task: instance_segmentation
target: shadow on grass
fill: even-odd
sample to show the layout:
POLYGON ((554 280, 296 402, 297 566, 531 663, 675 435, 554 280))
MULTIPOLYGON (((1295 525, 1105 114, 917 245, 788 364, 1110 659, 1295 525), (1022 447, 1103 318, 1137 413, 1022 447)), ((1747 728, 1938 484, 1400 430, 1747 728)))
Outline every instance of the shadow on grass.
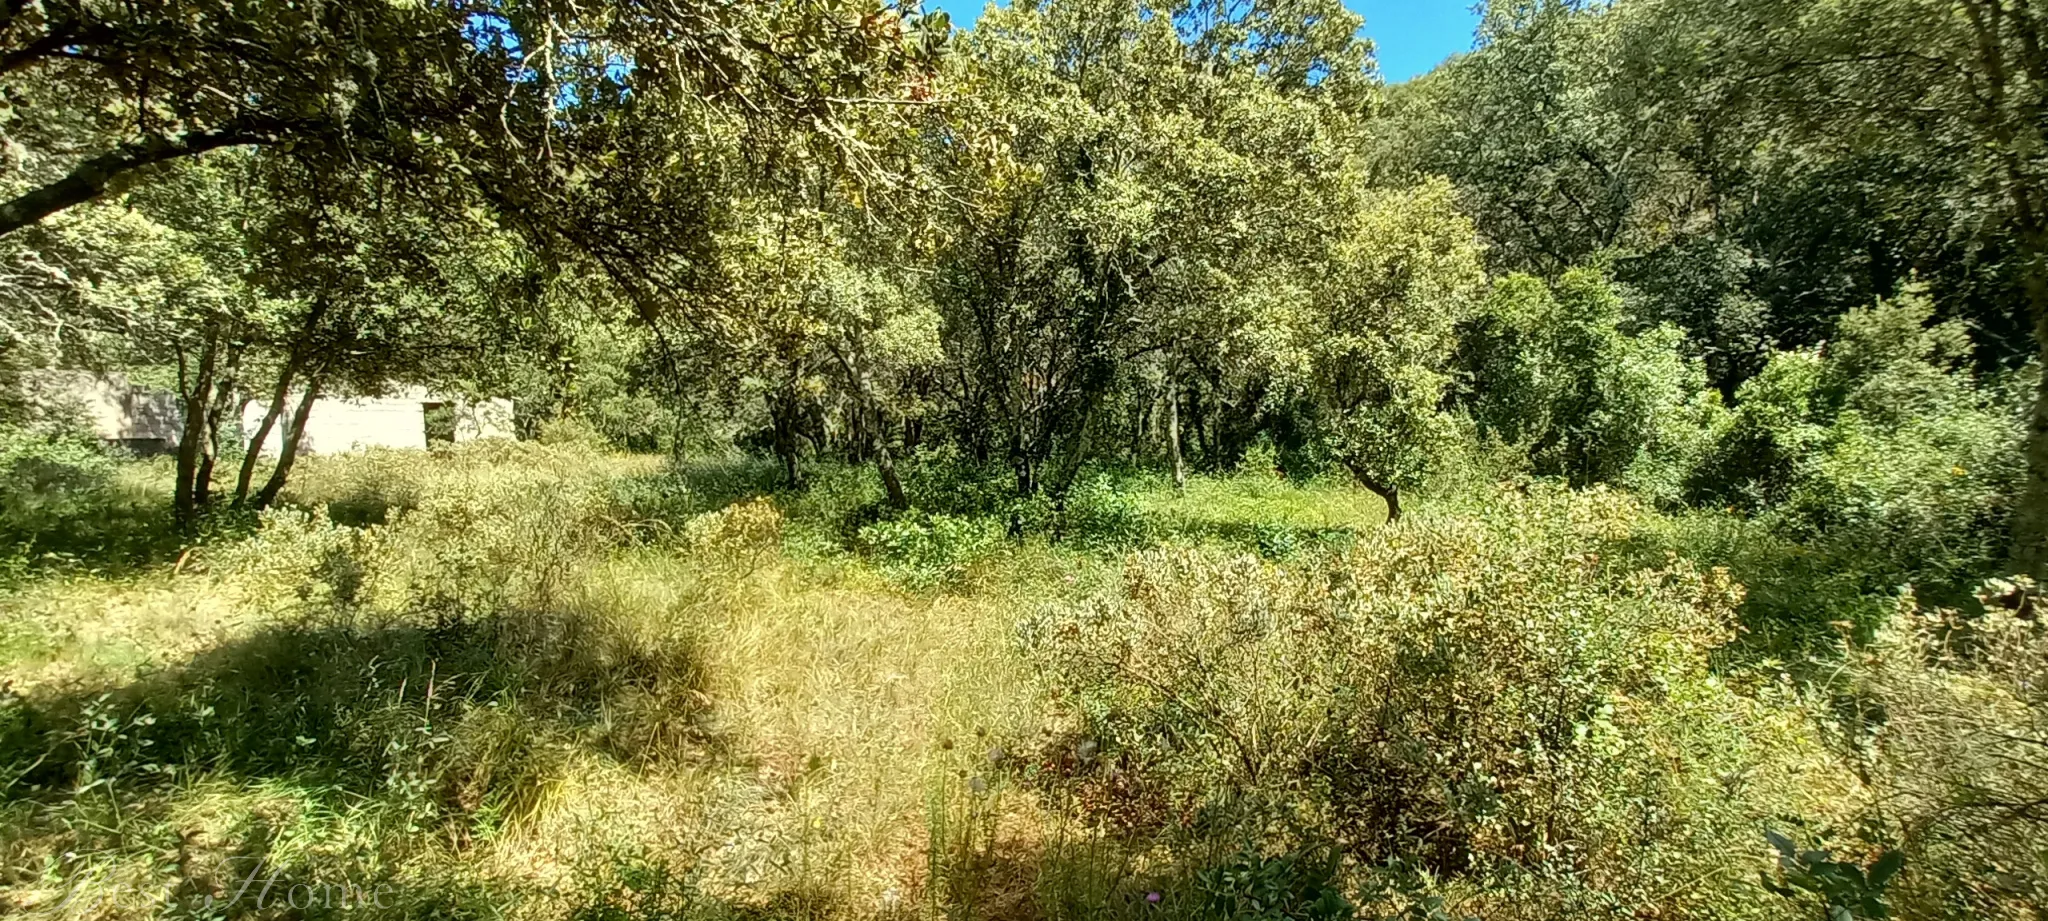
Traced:
POLYGON ((780 467, 770 461, 752 458, 672 460, 656 473, 620 479, 613 487, 614 497, 635 518, 663 521, 678 527, 691 517, 718 510, 755 497, 783 492, 780 467))
POLYGON ((348 796, 398 802, 415 814, 448 820, 514 820, 538 807, 552 781, 590 754, 628 764, 707 756, 723 745, 709 727, 702 667, 694 645, 682 637, 648 638, 598 618, 573 614, 500 613, 477 617, 427 617, 403 623, 366 624, 344 611, 315 622, 272 627, 199 654, 186 664, 123 686, 78 690, 45 699, 14 696, 0 705, 0 799, 61 804, 96 786, 145 793, 182 775, 202 773, 252 780, 279 779, 348 796))
POLYGON ((755 902, 738 902, 708 893, 689 860, 633 858, 582 876, 585 886, 567 915, 574 921, 767 921, 859 917, 887 919, 948 918, 982 921, 1041 921, 1045 919, 1098 919, 1104 921, 1277 918, 1292 921, 1337 921, 1354 917, 1355 909, 1342 894, 1335 861, 1323 853, 1266 853, 1225 834, 1212 840, 1184 840, 1169 848, 1139 839, 1078 835, 1070 839, 1012 835, 993 839, 935 837, 923 876, 885 890, 876 909, 858 910, 827 889, 802 886, 769 894, 755 902))
POLYGON ((1181 520, 1159 529, 1162 539, 1217 545, 1233 550, 1252 553, 1271 560, 1288 560, 1319 551, 1335 551, 1350 547, 1362 536, 1358 529, 1340 526, 1300 526, 1282 523, 1181 520))
POLYGON ((775 921, 848 917, 849 913, 831 893, 815 888, 799 888, 773 893, 755 904, 716 896, 706 891, 693 867, 661 859, 627 858, 599 871, 583 874, 581 891, 573 894, 567 914, 570 921, 775 921))
POLYGON ((0 476, 0 579, 10 567, 17 574, 81 571, 116 577, 171 562, 195 541, 244 534, 253 527, 253 516, 220 514, 209 516, 195 532, 181 529, 173 519, 168 492, 147 479, 143 468, 123 470, 106 460, 69 465, 32 457, 15 459, 0 476))

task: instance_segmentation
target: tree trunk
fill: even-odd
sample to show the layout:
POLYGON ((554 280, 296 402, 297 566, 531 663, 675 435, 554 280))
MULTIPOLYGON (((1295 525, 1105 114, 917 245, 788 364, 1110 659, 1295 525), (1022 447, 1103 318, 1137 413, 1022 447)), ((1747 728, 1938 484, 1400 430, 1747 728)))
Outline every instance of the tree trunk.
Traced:
POLYGON ((875 462, 884 486, 888 504, 892 508, 900 511, 908 509, 910 504, 893 461, 893 456, 886 442, 886 437, 878 437, 875 448, 875 462))
POLYGON ((771 420, 774 436, 774 449, 784 468, 786 487, 793 490, 802 488, 803 483, 796 429, 797 424, 795 400, 785 395, 774 395, 769 400, 771 420))
POLYGON ((858 406, 855 423, 859 436, 857 441, 862 451, 872 457, 885 489, 886 500, 890 508, 900 511, 909 509, 909 502, 894 463, 893 455, 888 446, 888 427, 864 362, 858 362, 851 356, 859 354, 834 348, 833 353, 852 384, 858 406))
POLYGON ((1182 445, 1180 406, 1180 389, 1177 381, 1169 386, 1168 398, 1169 408, 1169 442, 1173 473, 1174 488, 1177 494, 1185 494, 1187 477, 1182 445))
POLYGON ((189 527, 196 521, 205 490, 199 484, 201 456, 205 449, 207 417, 214 393, 220 338, 218 331, 209 331, 201 350, 197 366, 189 377, 180 373, 184 414, 182 432, 176 456, 176 479, 173 502, 174 519, 182 526, 189 527))
POLYGON ((280 374, 278 385, 259 425, 246 441, 245 452, 238 475, 233 505, 238 508, 246 504, 252 484, 254 473, 264 446, 283 412, 293 375, 288 365, 280 374))
POLYGON ((909 508, 909 501, 895 466, 892 453, 888 445, 887 426, 878 401, 873 394, 871 383, 863 374, 859 379, 860 398, 864 409, 863 415, 872 425, 864 425, 863 429, 872 437, 873 458, 884 487, 888 505, 893 509, 901 511, 909 508))
MULTIPOLYGON (((2004 0, 1973 0, 1959 5, 1973 33, 1976 61, 1962 72, 1971 98, 1981 107, 1969 119, 1980 136, 1975 147, 1992 155, 2017 220, 2026 294, 2035 325, 2036 344, 2043 358, 2048 359, 2048 245, 2048 185, 2032 158, 2048 135, 2039 116, 2038 88, 2048 77, 2048 60, 2039 51, 2048 41, 2041 18, 2024 3, 2009 11, 2004 0)), ((2012 523, 2012 565, 2018 572, 2048 578, 2048 368, 2044 368, 2030 419, 2026 451, 2027 475, 2012 523)))
POLYGON ((1037 496, 1040 490, 1038 466, 1031 458, 1022 455, 1021 450, 1012 462, 1016 473, 1017 491, 1019 498, 1031 498, 1037 496))
POLYGON ((1361 465, 1346 460, 1345 465, 1361 485, 1378 496, 1385 502, 1387 509, 1387 524, 1400 522, 1402 515, 1400 496, 1398 487, 1369 475, 1361 465))
MULTIPOLYGON (((2043 361, 2042 374, 2031 415, 2026 451, 2027 473, 2013 527, 2013 564, 2016 571, 2040 578, 2048 577, 2048 310, 2043 309, 2040 296, 2036 294, 2037 344, 2043 361)), ((2033 286, 2048 285, 2038 280, 2033 286)))
POLYGON ((308 380, 308 385, 286 428, 278 457, 268 480, 255 499, 254 508, 258 510, 269 508, 276 500, 286 483, 303 440, 310 413, 321 392, 322 383, 317 375, 308 380))
POLYGON ((205 443, 201 459, 194 478, 194 505, 199 508, 210 504, 213 473, 220 450, 220 435, 224 414, 230 403, 236 384, 234 379, 238 371, 239 354, 230 359, 227 370, 219 376, 205 418, 205 443))

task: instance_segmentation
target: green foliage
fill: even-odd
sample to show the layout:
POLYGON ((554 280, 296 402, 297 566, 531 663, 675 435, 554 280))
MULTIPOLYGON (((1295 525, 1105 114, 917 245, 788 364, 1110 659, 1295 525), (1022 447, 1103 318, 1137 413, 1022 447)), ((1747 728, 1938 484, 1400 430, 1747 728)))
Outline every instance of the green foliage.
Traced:
MULTIPOLYGON (((599 765, 655 765, 690 756, 705 746, 703 671, 685 625, 625 617, 579 590, 588 567, 622 539, 594 523, 607 508, 530 461, 562 455, 514 449, 489 458, 386 455, 352 459, 355 466, 376 466, 388 483, 407 473, 423 496, 388 500, 389 521, 363 528, 340 526, 299 510, 272 510, 250 538, 212 535, 162 590, 163 597, 226 600, 242 627, 189 645, 191 655, 109 682, 96 673, 80 682, 0 693, 0 788, 6 793, 4 847, 11 873, 34 848, 23 835, 80 835, 88 856, 52 856, 46 879, 10 877, 10 885, 89 882, 129 850, 187 840, 188 859, 166 869, 148 858, 148 890, 167 894, 173 907, 199 907, 193 892, 230 892, 255 861, 292 880, 386 886, 383 910, 451 917, 456 905, 503 904, 504 891, 435 860, 433 839, 486 844, 544 815, 566 781, 599 765), (492 489, 467 480, 479 468, 495 469, 509 488, 492 489)), ((8 631, 21 628, 21 596, 9 595, 8 631)), ((104 901, 117 917, 138 907, 114 892, 104 901)))
POLYGON ((691 518, 684 526, 681 536, 684 545, 726 565, 748 570, 757 568, 782 551, 784 517, 772 502, 764 498, 756 498, 691 518))
POLYGON ((1457 212, 1449 184, 1436 180, 1413 188, 1366 196, 1358 216, 1329 244, 1330 274, 1318 279, 1309 310, 1299 313, 1265 357, 1284 393, 1297 393, 1313 407, 1313 417, 1338 460, 1368 486, 1396 490, 1421 484, 1436 454, 1453 436, 1452 423, 1439 407, 1448 382, 1447 367, 1457 325, 1474 305, 1481 280, 1478 240, 1468 220, 1457 212))
POLYGON ((1071 495, 1056 526, 1056 534, 1063 540, 1084 549, 1113 551, 1145 545, 1152 538, 1152 526, 1145 516, 1140 499, 1130 487, 1107 474, 1099 473, 1084 480, 1071 495))
POLYGON ((1635 336, 1622 333, 1622 299, 1601 272, 1574 268, 1552 285, 1522 274, 1500 280, 1477 317, 1467 322, 1458 341, 1460 380, 1456 399, 1472 414, 1481 435, 1526 450, 1534 473, 1561 477, 1575 485, 1627 483, 1658 499, 1677 499, 1677 478, 1688 465, 1714 408, 1699 369, 1680 355, 1680 331, 1663 326, 1635 336))
POLYGON ((31 569, 76 569, 90 571, 120 571, 168 559, 180 549, 183 540, 171 530, 161 494, 138 483, 135 473, 86 436, 20 429, 0 429, 0 579, 10 578, 31 569))
POLYGON ((32 552, 39 533, 61 520, 74 517, 109 490, 119 468, 114 459, 82 437, 40 436, 29 431, 11 430, 4 434, 5 450, 0 455, 0 467, 4 467, 5 492, 0 494, 0 518, 12 527, 27 532, 18 538, 24 545, 24 552, 32 552))
POLYGON ((393 914, 596 918, 953 917, 1431 918, 2016 916, 2045 902, 2041 593, 2027 579, 1982 583, 2048 552, 2048 431, 2037 385, 2048 216, 2048 18, 2017 0, 1500 0, 1486 5, 1474 51, 1403 87, 1381 86, 1358 18, 1336 0, 1009 3, 960 36, 914 3, 525 0, 478 4, 48 1, 0 11, 0 656, 26 683, 0 688, 0 889, 107 871, 214 892, 231 850, 420 883, 393 914), (516 398, 527 441, 275 458, 269 483, 218 503, 253 405, 282 444, 306 433, 283 409, 301 394, 373 395, 400 386, 516 398), (46 367, 116 368, 177 391, 187 423, 166 513, 163 465, 130 464, 40 421, 26 382, 46 367), (587 880, 524 905, 496 898, 586 870, 587 880), (609 827, 655 828, 612 850, 609 827))
MULTIPOLYGON (((1782 534, 1828 556, 1834 569, 1868 580, 1862 590, 1884 594, 1907 582, 1941 603, 1958 604, 1981 576, 2002 561, 2021 474, 2022 415, 2002 382, 1980 383, 1969 369, 1967 340, 1956 322, 1929 325, 1933 307, 1924 299, 1910 295, 1844 316, 1836 338, 1822 353, 1782 352, 1739 391, 1735 410, 1712 428, 1711 443, 1688 475, 1687 490, 1696 502, 1722 504, 1759 515, 1782 534)), ((1873 624, 1872 613, 1854 619, 1873 624)))
POLYGON ((1881 919, 1891 917, 1884 897, 1887 886, 1905 865, 1905 857, 1900 851, 1886 851, 1867 868, 1856 863, 1836 860, 1829 851, 1822 849, 1802 849, 1789 838, 1775 831, 1766 836, 1778 855, 1778 871, 1775 879, 1768 875, 1763 878, 1765 888, 1785 898, 1800 898, 1804 892, 1822 901, 1826 921, 1854 921, 1858 919, 1881 919))
MULTIPOLYGON (((1965 615, 1953 609, 1903 603, 1853 662, 1860 731, 1857 761, 1876 786, 1875 834, 1893 840, 1906 859, 1907 870, 1892 881, 1885 897, 1902 917, 1929 917, 1949 913, 1988 917, 2024 913, 2048 892, 2048 825, 2033 805, 2045 796, 2041 739, 2048 728, 2048 631, 2040 623, 2040 589, 2029 579, 1989 580, 1978 593, 1982 615, 1965 615)), ((1869 884, 1879 887, 1878 868, 1872 867, 1869 884)))
POLYGON ((997 523, 984 518, 965 518, 935 513, 918 513, 861 526, 857 536, 857 545, 875 556, 887 573, 910 587, 922 589, 956 585, 969 576, 972 566, 996 550, 1003 538, 997 523))
POLYGON ((1197 873, 1196 885, 1207 902, 1195 916, 1218 921, 1341 921, 1356 917, 1357 909, 1344 894, 1335 858, 1325 854, 1290 854, 1270 856, 1247 850, 1223 865, 1204 868, 1197 873))
MULTIPOLYGON (((1507 499, 1484 520, 1433 520, 1364 536, 1347 552, 1297 569, 1188 551, 1154 551, 1131 558, 1122 593, 1037 617, 1023 628, 1024 650, 1043 668, 1082 732, 1099 741, 1101 768, 1079 771, 1070 782, 1104 802, 1104 817, 1144 831, 1206 827, 1267 828, 1272 841, 1305 840, 1339 848, 1355 867, 1412 859, 1435 871, 1500 882, 1558 859, 1598 869, 1599 890, 1554 878, 1523 892, 1514 916, 1542 917, 1578 900, 1647 897, 1665 874, 1689 878, 1730 857, 1751 824, 1796 801, 1791 780, 1824 760, 1815 741, 1785 728, 1787 714, 1733 692, 1708 667, 1710 653, 1730 638, 1741 591, 1723 572, 1702 572, 1682 562, 1644 570, 1602 562, 1643 512, 1618 494, 1507 499), (1787 787, 1729 797, 1728 772, 1774 776, 1787 787)), ((1694 894, 1705 904, 1755 914, 1759 892, 1730 883, 1694 894)))

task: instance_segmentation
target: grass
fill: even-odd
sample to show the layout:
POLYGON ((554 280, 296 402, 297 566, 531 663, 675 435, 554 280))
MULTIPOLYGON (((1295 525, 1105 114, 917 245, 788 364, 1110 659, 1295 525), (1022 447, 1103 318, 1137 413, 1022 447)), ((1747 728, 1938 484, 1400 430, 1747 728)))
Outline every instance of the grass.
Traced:
MULTIPOLYGON (((686 887, 691 915, 789 911, 866 916, 929 908, 957 895, 931 892, 930 874, 956 843, 934 832, 992 776, 988 752, 1033 740, 1041 726, 1041 691, 1013 650, 1016 623, 1037 606, 1087 595, 1115 577, 1113 560, 1032 537, 980 562, 971 582, 946 590, 911 587, 832 537, 832 517, 871 499, 859 471, 824 471, 820 488, 789 501, 790 550, 738 559, 680 538, 690 519, 732 504, 770 484, 751 462, 686 464, 511 446, 425 455, 400 451, 308 460, 287 502, 254 536, 231 532, 117 574, 79 567, 28 577, 0 598, 0 673, 6 676, 0 853, 9 910, 55 916, 144 917, 233 892, 251 860, 292 881, 402 889, 392 916, 440 913, 550 917, 660 900, 662 887, 686 887)), ((1197 539, 1254 540, 1213 517, 1224 504, 1294 499, 1271 526, 1329 528, 1317 497, 1275 484, 1198 481, 1186 499, 1147 483, 1138 502, 1171 533, 1197 539)), ((1029 796, 1006 795, 992 818, 1006 836, 1053 825, 1029 796)), ((160 490, 160 468, 134 466, 113 515, 160 490)), ((1030 888, 1020 871, 991 885, 1030 888)))
MULTIPOLYGON (((1369 583, 1397 623, 1407 599, 1433 599, 1452 619, 1403 629, 1444 630, 1500 610, 1525 570, 1546 572, 1535 622, 1570 631, 1556 605, 1632 605, 1616 586, 1659 586, 1695 575, 1598 574, 1596 546, 1663 567, 1663 527, 1623 496, 1513 496, 1417 510, 1414 524, 1388 532, 1379 500, 1341 483, 1293 483, 1268 475, 1194 478, 1183 495, 1158 476, 1087 477, 1061 519, 1036 506, 945 503, 987 477, 954 469, 906 469, 919 511, 890 516, 868 469, 825 467, 802 494, 774 494, 774 467, 747 460, 676 463, 562 447, 509 444, 310 458, 278 512, 124 567, 28 566, 0 598, 0 907, 33 917, 465 917, 567 919, 1320 917, 1353 899, 1389 914, 1461 900, 1482 916, 1533 915, 1652 884, 1558 880, 1457 863, 1457 847, 1415 850, 1442 865, 1364 864, 1304 832, 1326 779, 1235 790, 1232 772, 1194 757, 1210 742, 1145 735, 1124 709, 1150 699, 1199 728, 1201 700, 1162 685, 1073 682, 1105 658, 1046 660, 1040 625, 1066 623, 1115 647, 1118 612, 1162 611, 1166 651, 1234 633, 1180 633, 1173 619, 1215 616, 1251 599, 1259 618, 1297 619, 1270 661, 1322 662, 1291 678, 1225 646, 1219 660, 1251 663, 1191 674, 1222 715, 1238 713, 1230 695, 1308 715, 1275 725, 1292 733, 1335 711, 1301 697, 1356 660, 1401 662, 1399 635, 1365 634, 1357 656, 1294 646, 1369 583), (1519 563, 1460 562, 1428 582, 1406 574, 1467 544, 1519 563), (319 903, 254 905, 250 873, 319 903), (1252 795, 1310 804, 1244 819, 1252 795)), ((1585 807, 1604 823, 1677 790, 1722 790, 1694 761, 1736 762, 1788 792, 1699 808, 1721 817, 1695 851, 1656 850, 1675 868, 1748 849, 1759 803, 1853 803, 1858 785, 1820 762, 1820 733, 1795 694, 1764 688, 1740 699, 1716 678, 1691 674, 1647 697, 1617 685, 1614 698, 1676 708, 1635 716, 1669 752, 1571 769, 1583 784, 1609 770, 1636 798, 1585 807)), ((1749 867, 1702 903, 1729 917, 1762 916, 1749 867)), ((106 514, 122 514, 164 471, 137 465, 106 514)), ((1474 723, 1507 697, 1492 697, 1438 731, 1483 741, 1474 723)), ((1473 849, 1521 831, 1482 820, 1473 849)), ((1453 631, 1408 669, 1469 641, 1453 631)))

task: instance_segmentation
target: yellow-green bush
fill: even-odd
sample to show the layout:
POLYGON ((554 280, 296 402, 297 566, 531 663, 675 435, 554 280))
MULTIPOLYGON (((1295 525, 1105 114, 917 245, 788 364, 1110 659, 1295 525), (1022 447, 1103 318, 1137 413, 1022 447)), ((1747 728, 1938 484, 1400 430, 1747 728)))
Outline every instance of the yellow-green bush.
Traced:
POLYGON ((751 570, 759 567, 782 550, 784 517, 769 498, 757 498, 696 516, 685 522, 681 536, 686 547, 708 559, 728 566, 751 570))
POLYGON ((1335 847, 1354 871, 1403 866, 1443 880, 1481 917, 1555 917, 1615 904, 1722 917, 1767 914, 1772 906, 1745 867, 1760 849, 1769 816, 1811 808, 1805 791, 1826 786, 1829 768, 1800 711, 1734 692, 1709 669, 1709 653, 1731 637, 1741 590, 1721 571, 1701 571, 1680 559, 1650 570, 1608 564, 1603 551, 1630 532, 1643 510, 1622 495, 1598 491, 1507 499, 1488 517, 1432 520, 1376 531, 1321 563, 1293 568, 1193 551, 1151 551, 1131 557, 1121 593, 1043 615, 1025 626, 1024 647, 1046 673, 1092 755, 1065 762, 1065 778, 1084 807, 1132 832, 1186 836, 1205 828, 1252 829, 1268 848, 1335 847))
POLYGON ((1907 864, 1895 887, 1900 914, 1910 917, 2024 917, 2048 902, 2048 627, 2042 623, 2043 599, 2033 582, 1993 580, 1981 594, 1987 612, 1972 618, 1951 610, 1917 608, 1908 602, 1852 663, 1860 679, 1861 731, 1856 739, 1860 767, 1878 789, 1866 821, 1836 844, 1855 851, 1895 845, 1905 853, 1907 864))

